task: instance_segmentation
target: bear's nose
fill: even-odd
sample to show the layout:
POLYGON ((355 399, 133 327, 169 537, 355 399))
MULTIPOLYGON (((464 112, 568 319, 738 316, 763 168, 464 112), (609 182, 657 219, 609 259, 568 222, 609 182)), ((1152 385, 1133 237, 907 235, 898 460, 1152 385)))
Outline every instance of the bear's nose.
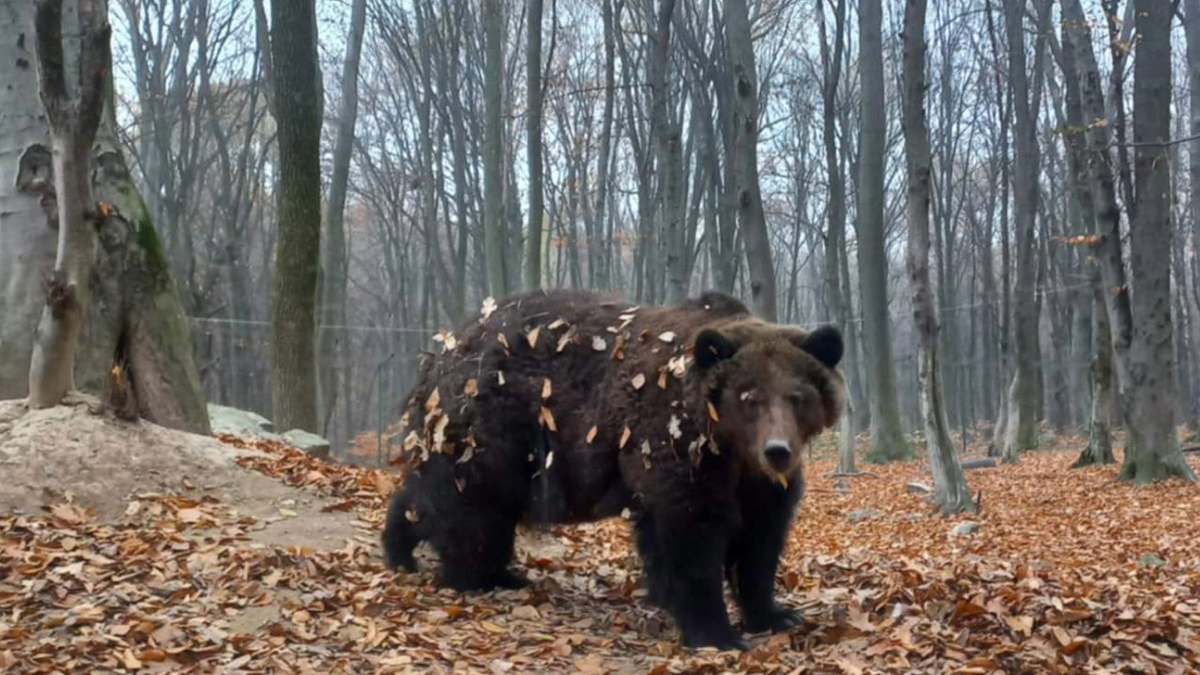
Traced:
POLYGON ((791 450, 788 442, 781 440, 769 440, 764 447, 764 457, 773 465, 780 468, 786 465, 791 456, 791 450))

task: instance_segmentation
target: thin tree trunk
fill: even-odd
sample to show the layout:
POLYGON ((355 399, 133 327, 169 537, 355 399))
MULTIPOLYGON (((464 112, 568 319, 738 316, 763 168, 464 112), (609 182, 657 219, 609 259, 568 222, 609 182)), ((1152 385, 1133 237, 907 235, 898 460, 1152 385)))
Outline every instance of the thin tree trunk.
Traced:
POLYGON ((543 0, 526 0, 527 24, 526 85, 527 107, 527 157, 529 206, 525 261, 525 289, 536 289, 542 286, 541 253, 544 219, 542 151, 542 37, 543 0))
POLYGON ((272 310, 272 356, 271 360, 273 415, 277 427, 282 430, 297 428, 318 433, 315 321, 320 251, 321 200, 320 189, 320 138, 322 100, 317 50, 317 30, 314 1, 272 3, 271 49, 274 63, 275 115, 278 125, 279 169, 278 228, 272 310))
POLYGON ((951 439, 942 392, 942 375, 938 358, 939 345, 937 308, 930 285, 929 262, 930 240, 931 156, 925 110, 925 30, 926 0, 907 0, 904 23, 904 126, 905 148, 908 170, 908 203, 907 208, 909 227, 907 262, 912 297, 912 309, 919 345, 920 408, 936 490, 934 498, 945 516, 975 509, 968 484, 951 439))
MULTIPOLYGON (((325 218, 326 226, 321 285, 321 323, 330 326, 345 325, 346 307, 347 257, 344 214, 358 108, 358 75, 366 16, 366 0, 354 0, 351 10, 351 22, 342 74, 342 88, 337 131, 325 218)), ((322 416, 322 433, 326 435, 346 365, 343 361, 347 337, 340 328, 318 330, 318 352, 320 356, 320 392, 322 416)))
POLYGON ((777 319, 777 303, 776 282, 769 235, 765 220, 759 183, 757 150, 759 110, 757 73, 746 0, 725 0, 723 4, 733 89, 733 149, 731 161, 735 169, 738 219, 746 247, 747 270, 750 278, 750 289, 755 311, 763 319, 773 321, 777 319))
POLYGON ((90 176, 90 151, 103 115, 103 105, 111 64, 107 3, 102 0, 78 0, 75 9, 80 37, 77 71, 67 69, 68 31, 64 31, 63 0, 41 0, 37 5, 34 23, 34 36, 41 97, 50 124, 53 174, 58 236, 57 253, 44 308, 36 332, 29 374, 29 405, 38 409, 57 405, 74 385, 76 355, 91 294, 91 277, 96 251, 94 226, 108 215, 102 211, 97 214, 93 203, 90 176))
POLYGON ((504 18, 501 0, 483 0, 483 18, 485 34, 483 154, 484 176, 484 234, 489 293, 497 299, 507 296, 506 251, 507 241, 503 207, 503 126, 502 91, 504 72, 502 49, 504 18))

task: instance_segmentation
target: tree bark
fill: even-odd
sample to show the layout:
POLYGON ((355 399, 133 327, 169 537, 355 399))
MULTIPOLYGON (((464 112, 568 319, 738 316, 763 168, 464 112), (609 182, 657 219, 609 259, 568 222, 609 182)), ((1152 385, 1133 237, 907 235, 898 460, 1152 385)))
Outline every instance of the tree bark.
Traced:
POLYGON ((505 251, 507 239, 503 208, 503 130, 502 91, 504 72, 502 53, 504 18, 501 0, 483 0, 483 19, 485 34, 483 154, 484 176, 484 234, 489 293, 498 300, 508 294, 505 251))
MULTIPOLYGON (((1036 125, 1037 109, 1031 102, 1031 93, 1037 89, 1030 87, 1026 64, 1026 48, 1024 40, 1025 0, 1004 0, 1010 86, 1013 94, 1015 156, 1013 178, 1017 265, 1014 301, 1015 365, 1013 379, 1008 392, 1007 416, 999 450, 1003 461, 1016 462, 1024 451, 1037 446, 1037 366, 1038 318, 1035 291, 1037 268, 1035 230, 1038 200, 1037 185, 1040 165, 1036 125)), ((1040 38, 1035 59, 1035 71, 1042 57, 1044 38, 1040 38)))
POLYGON ((317 288, 320 259, 321 190, 319 145, 323 102, 320 89, 315 8, 313 0, 272 3, 271 46, 279 154, 278 239, 276 245, 272 311, 272 338, 271 371, 273 415, 276 426, 282 430, 297 428, 316 433, 320 431, 316 401, 317 384, 315 343, 317 288))
POLYGON ((878 463, 907 459, 912 451, 902 431, 897 397, 887 301, 887 282, 888 264, 885 252, 884 217, 884 197, 886 128, 882 50, 882 0, 860 0, 859 10, 861 89, 861 119, 858 197, 859 243, 859 271, 863 314, 871 415, 871 447, 867 456, 868 461, 878 463))
MULTIPOLYGON (((347 256, 344 216, 358 109, 358 79, 366 16, 366 0, 354 0, 351 10, 351 21, 342 73, 342 90, 326 211, 321 288, 321 323, 327 326, 343 326, 346 314, 347 256)), ((329 436, 328 424, 345 374, 345 335, 342 329, 320 328, 318 332, 318 351, 320 359, 320 392, 322 416, 322 434, 329 436)))
POLYGON ((1137 209, 1130 231, 1130 266, 1133 288, 1131 315, 1133 328, 1129 353, 1129 381, 1123 392, 1131 394, 1127 443, 1121 477, 1142 484, 1176 475, 1195 482, 1196 476, 1182 455, 1175 426, 1176 361, 1173 349, 1170 271, 1172 233, 1170 163, 1166 143, 1170 137, 1170 108, 1172 99, 1171 6, 1155 0, 1135 0, 1136 29, 1140 37, 1134 64, 1133 126, 1134 144, 1134 178, 1137 209))
POLYGON ((777 319, 776 281, 769 235, 763 209, 758 172, 758 79, 746 0, 723 0, 727 44, 732 73, 733 97, 733 143, 731 161, 735 169, 738 219, 745 243, 751 295, 756 314, 769 322, 777 319))
POLYGON ((95 227, 106 214, 93 203, 89 171, 90 149, 100 125, 111 66, 107 4, 102 0, 76 0, 75 12, 80 43, 75 61, 67 60, 71 50, 65 43, 71 29, 65 30, 63 0, 39 0, 34 17, 34 38, 41 99, 50 125, 52 166, 58 235, 56 258, 34 343, 29 374, 29 406, 36 408, 55 407, 74 385, 76 355, 91 295, 91 276, 95 260, 95 227))
POLYGON ((527 151, 528 185, 530 206, 529 210, 525 260, 526 272, 525 287, 530 290, 541 287, 541 250, 545 213, 543 192, 542 141, 542 34, 543 0, 527 0, 526 6, 527 18, 526 90, 527 100, 527 151))
POLYGON ((907 0, 904 21, 904 131, 908 178, 908 220, 909 227, 907 265, 912 295, 912 311, 919 344, 920 407, 930 463, 936 489, 934 498, 945 516, 975 509, 969 487, 951 438, 943 399, 942 376, 939 360, 939 323, 929 275, 931 176, 931 154, 925 110, 925 37, 926 0, 907 0))
MULTIPOLYGON (((110 384, 110 370, 119 363, 140 416, 161 425, 201 434, 210 432, 203 391, 192 355, 191 335, 167 262, 150 217, 120 152, 113 119, 111 87, 103 91, 105 112, 84 164, 93 199, 111 206, 97 222, 96 242, 90 296, 74 366, 75 385, 82 391, 102 395, 110 384)), ((38 96, 38 79, 29 60, 30 48, 17 48, 0 55, 0 78, 9 83, 0 92, 0 155, 13 160, 0 162, 0 231, 5 232, 0 252, 0 370, 0 398, 14 398, 27 394, 35 326, 45 302, 38 280, 48 277, 54 267, 57 239, 49 124, 38 96)), ((20 36, 33 22, 35 3, 14 3, 12 12, 0 12, 0 32, 20 36)), ((78 56, 79 39, 65 41, 72 60, 78 56)))
MULTIPOLYGON (((1182 459, 1173 426, 1169 431, 1150 430, 1143 426, 1163 423, 1155 411, 1150 417, 1140 417, 1137 411, 1148 408, 1145 402, 1137 402, 1141 396, 1154 396, 1162 409, 1172 407, 1161 398, 1162 393, 1144 390, 1146 372, 1135 373, 1133 354, 1134 321, 1129 288, 1126 282, 1119 209, 1111 162, 1111 139, 1108 124, 1089 124, 1086 131, 1088 172, 1097 224, 1096 237, 1091 241, 1103 284, 1101 291, 1108 320, 1119 401, 1117 408, 1128 434, 1123 476, 1141 483, 1174 474, 1194 480, 1194 474, 1182 459), (1163 446, 1144 444, 1155 439, 1155 434, 1168 435, 1163 446)), ((1079 0, 1062 0, 1064 26, 1070 27, 1078 36, 1072 42, 1076 52, 1084 120, 1106 120, 1100 73, 1090 41, 1089 27, 1079 0)), ((1145 275, 1148 261, 1143 258, 1139 262, 1140 274, 1145 275)), ((1163 237, 1152 225, 1149 235, 1163 237)), ((1161 63, 1150 63, 1141 67, 1161 68, 1161 63)), ((1169 270, 1165 257, 1156 263, 1169 270)), ((1152 25, 1151 31, 1162 31, 1162 26, 1152 25)), ((1166 325, 1169 352, 1169 316, 1166 325)), ((1153 62, 1160 54, 1146 58, 1153 62)), ((1148 92, 1143 90, 1143 106, 1148 92)), ((1154 168, 1139 165, 1143 171, 1154 168)), ((1139 126, 1138 131, 1145 133, 1147 129, 1139 126)), ((1152 147, 1160 153, 1163 146, 1152 147)))

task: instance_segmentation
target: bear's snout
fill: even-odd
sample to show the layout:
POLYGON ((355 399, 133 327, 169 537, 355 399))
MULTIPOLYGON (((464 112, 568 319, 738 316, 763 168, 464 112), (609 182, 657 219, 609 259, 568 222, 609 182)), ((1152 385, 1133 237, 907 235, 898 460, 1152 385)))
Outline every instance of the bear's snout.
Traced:
POLYGON ((792 452, 790 445, 786 440, 776 439, 768 440, 763 450, 763 454, 767 462, 774 469, 781 472, 786 471, 789 467, 791 462, 792 452))

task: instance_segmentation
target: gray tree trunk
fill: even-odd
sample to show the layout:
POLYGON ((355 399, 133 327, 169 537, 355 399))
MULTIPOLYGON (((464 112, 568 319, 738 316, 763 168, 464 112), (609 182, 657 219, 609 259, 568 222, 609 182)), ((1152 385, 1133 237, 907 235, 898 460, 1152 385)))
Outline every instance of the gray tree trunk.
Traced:
POLYGON ((93 201, 89 172, 90 148, 100 125, 111 64, 107 3, 102 0, 79 0, 64 12, 63 0, 41 0, 37 4, 33 23, 39 90, 51 131, 51 164, 56 209, 50 220, 58 230, 56 257, 34 341, 29 374, 29 405, 37 409, 56 406, 74 385, 76 355, 91 296, 91 277, 95 260, 95 227, 105 215, 93 201), (74 51, 65 43, 73 32, 79 35, 79 47, 74 51), (64 15, 74 9, 75 26, 64 26, 64 15))
MULTIPOLYGON (((354 144, 358 105, 358 83, 362 41, 365 32, 366 0, 354 0, 351 10, 351 21, 342 73, 342 88, 337 130, 326 210, 321 289, 321 323, 328 326, 345 325, 347 272, 348 264, 344 220, 349 174, 354 144)), ((319 329, 318 334, 318 350, 320 361, 319 379, 322 417, 322 434, 329 436, 328 426, 345 374, 345 332, 341 329, 319 329)))
POLYGON ((504 75, 502 52, 504 17, 501 0, 483 0, 483 19, 485 34, 483 150, 484 180, 484 228, 485 252, 489 286, 488 291, 493 297, 499 299, 508 294, 505 250, 507 238, 503 209, 503 127, 502 90, 504 75))
POLYGON ((542 286, 541 251, 545 214, 543 191, 542 148, 542 30, 543 0, 527 0, 527 52, 526 56, 527 136, 527 157, 529 201, 529 207, 525 262, 525 287, 530 290, 542 286))
MULTIPOLYGON (((1030 100, 1037 88, 1030 86, 1026 65, 1025 26, 1025 0, 1004 0, 1010 86, 1013 94, 1015 155, 1013 178, 1017 265, 1013 313, 1014 317, 1015 365, 1013 379, 1008 392, 1005 423, 999 449, 1003 462, 1017 462, 1021 453, 1037 446, 1037 364, 1038 317, 1035 293, 1037 269, 1035 230, 1038 199, 1037 189, 1040 164, 1036 124, 1037 108, 1030 100)), ((1040 68, 1045 38, 1039 38, 1034 70, 1040 68)))
POLYGON ((912 451, 902 431, 897 397, 887 301, 887 285, 888 265, 885 253, 884 220, 884 190, 886 131, 884 77, 882 54, 882 0, 861 0, 859 6, 861 97, 861 119, 858 197, 859 242, 859 269, 871 414, 871 447, 867 456, 868 461, 878 463, 907 459, 912 451))
MULTIPOLYGON (((1114 463, 1111 438, 1112 394, 1112 344, 1108 316, 1102 295, 1103 291, 1099 271, 1095 265, 1091 265, 1092 296, 1089 300, 1092 304, 1090 337, 1092 354, 1090 370, 1092 391, 1091 404, 1087 422, 1088 444, 1074 464, 1075 467, 1114 463)), ((1064 136, 1068 146, 1068 166, 1072 175, 1071 186, 1083 226, 1083 234, 1095 232, 1098 225, 1095 213, 1094 181, 1088 180, 1087 169, 1088 165, 1082 96, 1079 75, 1077 39, 1085 38, 1065 20, 1061 27, 1060 63, 1064 77, 1065 118, 1068 131, 1064 136)))
POLYGON ((271 50, 273 56, 275 97, 274 112, 278 127, 279 168, 278 195, 278 240, 276 244, 272 312, 271 372, 273 415, 276 426, 282 430, 297 428, 316 433, 320 430, 316 398, 316 320, 317 286, 320 264, 321 199, 320 135, 323 106, 317 50, 317 29, 314 0, 272 3, 271 50))
POLYGON ((1154 0, 1135 0, 1136 29, 1140 37, 1134 64, 1133 126, 1134 144, 1134 176, 1137 210, 1130 228, 1130 265, 1133 294, 1131 308, 1130 380, 1125 390, 1130 394, 1128 435, 1121 478, 1142 484, 1176 475, 1195 482, 1196 476, 1181 454, 1175 423, 1175 395, 1177 387, 1172 322, 1170 273, 1171 247, 1171 196, 1170 163, 1165 143, 1170 137, 1170 109, 1172 98, 1171 24, 1172 12, 1169 4, 1154 0))
MULTIPOLYGON (((158 424, 197 433, 209 433, 209 423, 202 386, 193 360, 190 330, 177 295, 168 264, 149 215, 119 149, 112 111, 111 89, 100 88, 106 111, 83 163, 93 200, 111 205, 92 237, 96 242, 89 293, 93 301, 87 306, 73 367, 76 387, 100 395, 109 385, 112 366, 119 364, 139 415, 158 424)), ((50 127, 38 94, 38 78, 30 62, 32 54, 28 47, 0 56, 0 78, 9 85, 0 89, 0 156, 12 158, 0 164, 0 290, 0 398, 18 398, 28 393, 34 330, 46 301, 39 280, 48 277, 55 264, 58 241, 54 227, 58 209, 55 199, 50 127)), ((10 35, 25 34, 33 22, 35 3, 9 3, 0 15, 0 31, 10 35)), ((78 58, 80 41, 68 38, 64 45, 68 63, 78 58)))
POLYGON ((939 321, 929 273, 931 177, 931 154, 925 110, 925 37, 926 0, 907 0, 904 23, 904 124, 905 152, 908 169, 908 200, 907 209, 909 229, 907 259, 914 323, 918 335, 920 407, 930 463, 936 489, 934 498, 945 516, 975 509, 969 487, 951 438, 943 399, 942 376, 939 360, 939 321))
POLYGON ((758 83, 749 17, 746 0, 724 0, 723 6, 726 25, 726 35, 733 80, 733 144, 731 161, 735 171, 738 219, 746 248, 747 270, 749 274, 751 295, 756 314, 769 322, 777 319, 776 280, 759 184, 757 147, 759 114, 758 83))

